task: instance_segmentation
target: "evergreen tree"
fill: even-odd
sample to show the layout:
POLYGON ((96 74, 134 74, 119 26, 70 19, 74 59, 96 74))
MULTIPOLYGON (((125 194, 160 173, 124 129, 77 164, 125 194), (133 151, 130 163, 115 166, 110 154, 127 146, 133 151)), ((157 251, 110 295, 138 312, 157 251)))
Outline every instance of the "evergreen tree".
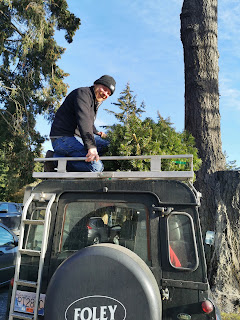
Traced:
POLYGON ((63 53, 65 49, 57 45, 54 37, 55 29, 66 31, 65 37, 68 42, 72 42, 73 37, 80 24, 80 19, 69 12, 66 0, 31 1, 27 0, 0 0, 0 7, 0 124, 0 171, 1 179, 0 200, 11 200, 10 195, 20 187, 30 182, 33 166, 33 158, 40 155, 43 138, 35 129, 35 119, 38 114, 45 114, 47 118, 51 119, 54 113, 59 106, 61 99, 67 94, 67 85, 63 82, 67 74, 57 66, 57 61, 63 53))
POLYGON ((107 111, 115 116, 119 121, 123 123, 127 123, 128 119, 128 116, 131 115, 141 116, 141 115, 144 111, 145 106, 143 101, 139 109, 137 106, 136 100, 136 96, 133 96, 132 93, 133 92, 130 88, 130 84, 128 83, 127 82, 126 89, 124 90, 120 93, 121 95, 119 99, 118 98, 118 103, 113 103, 113 105, 116 105, 121 111, 122 112, 117 113, 111 110, 105 109, 107 111))
MULTIPOLYGON (((197 156, 197 151, 193 137, 185 131, 181 133, 176 132, 169 119, 163 119, 158 112, 158 121, 154 122, 151 118, 140 119, 145 107, 142 101, 140 108, 137 107, 136 96, 133 96, 128 83, 125 90, 122 93, 117 103, 113 103, 121 109, 121 113, 107 110, 107 111, 115 115, 119 123, 107 127, 109 132, 107 132, 110 143, 108 155, 130 156, 133 155, 156 155, 193 154, 194 158, 194 170, 198 170, 201 164, 201 160, 197 156)), ((149 160, 127 160, 129 161, 109 162, 104 163, 106 170, 141 170, 145 171, 150 169, 150 164, 149 160)), ((162 160, 162 166, 163 170, 189 170, 189 164, 187 160, 180 159, 174 160, 162 160)))

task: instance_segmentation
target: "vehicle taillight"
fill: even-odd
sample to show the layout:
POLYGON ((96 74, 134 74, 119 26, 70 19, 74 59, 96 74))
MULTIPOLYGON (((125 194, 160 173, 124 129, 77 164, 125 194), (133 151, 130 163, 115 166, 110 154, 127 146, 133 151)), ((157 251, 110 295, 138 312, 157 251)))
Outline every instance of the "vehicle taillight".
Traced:
POLYGON ((13 287, 14 283, 14 278, 11 278, 10 283, 11 287, 13 287))
POLYGON ((207 300, 206 300, 202 302, 201 307, 202 305, 202 310, 207 314, 211 313, 213 311, 214 307, 211 301, 207 300))
POLYGON ((92 228, 88 223, 87 228, 88 229, 92 229, 92 228))

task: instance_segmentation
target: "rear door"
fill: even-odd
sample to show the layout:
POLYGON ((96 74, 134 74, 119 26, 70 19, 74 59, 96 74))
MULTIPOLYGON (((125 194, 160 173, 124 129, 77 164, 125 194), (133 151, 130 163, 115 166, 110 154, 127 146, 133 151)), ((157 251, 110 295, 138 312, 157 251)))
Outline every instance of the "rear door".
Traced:
POLYGON ((84 193, 78 192, 67 192, 62 194, 59 199, 58 210, 55 229, 50 268, 50 278, 59 264, 73 253, 89 245, 87 240, 88 236, 81 227, 90 217, 100 217, 104 223, 104 227, 107 231, 107 238, 101 242, 108 242, 123 246, 131 250, 141 257, 151 268, 152 264, 152 256, 150 235, 151 231, 151 225, 156 216, 152 214, 152 206, 158 204, 158 199, 154 194, 141 192, 112 192, 102 193, 88 192, 84 193))

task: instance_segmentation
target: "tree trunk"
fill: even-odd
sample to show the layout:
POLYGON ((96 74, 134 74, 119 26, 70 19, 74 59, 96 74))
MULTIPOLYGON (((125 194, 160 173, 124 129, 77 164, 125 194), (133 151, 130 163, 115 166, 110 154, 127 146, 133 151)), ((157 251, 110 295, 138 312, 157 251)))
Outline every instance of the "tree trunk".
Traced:
POLYGON ((218 56, 219 58, 217 43, 217 0, 184 0, 181 15, 181 39, 183 44, 184 54, 185 76, 185 129, 191 133, 195 138, 197 147, 199 151, 199 155, 203 162, 199 174, 211 173, 219 170, 223 170, 225 165, 224 156, 222 152, 220 125, 219 102, 218 77, 218 56))
POLYGON ((218 78, 218 56, 219 58, 217 43, 217 0, 184 0, 182 8, 181 19, 181 39, 183 44, 184 54, 185 78, 185 129, 194 136, 200 157, 202 160, 202 166, 196 175, 197 179, 195 183, 196 188, 202 193, 201 219, 203 227, 203 231, 206 231, 204 226, 208 226, 213 229, 215 220, 216 206, 215 200, 213 196, 216 182, 215 177, 211 174, 217 171, 224 170, 225 166, 225 160, 222 149, 220 126, 219 101, 218 78))
POLYGON ((238 313, 240 310, 240 241, 239 243, 240 225, 240 172, 234 171, 224 171, 214 173, 216 183, 215 187, 214 198, 217 204, 215 218, 215 233, 216 235, 215 244, 212 248, 211 257, 208 268, 211 288, 215 299, 223 312, 231 313, 234 312, 238 313))
POLYGON ((202 168, 198 171, 195 186, 202 194, 202 201, 200 209, 200 216, 203 232, 207 230, 214 230, 216 234, 215 246, 207 254, 208 273, 211 287, 222 312, 237 312, 240 304, 240 247, 239 243, 240 223, 239 217, 240 209, 239 199, 240 187, 240 172, 219 172, 225 169, 225 160, 222 150, 220 126, 218 78, 217 19, 217 0, 184 0, 181 15, 181 39, 183 44, 185 72, 185 129, 195 137, 196 143, 202 163, 202 168))

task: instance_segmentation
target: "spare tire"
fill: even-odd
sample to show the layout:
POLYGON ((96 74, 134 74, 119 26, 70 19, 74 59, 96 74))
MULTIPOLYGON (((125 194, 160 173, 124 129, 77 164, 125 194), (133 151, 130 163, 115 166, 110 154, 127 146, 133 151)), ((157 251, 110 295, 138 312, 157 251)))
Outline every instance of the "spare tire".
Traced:
POLYGON ((131 251, 118 245, 112 244, 98 244, 82 249, 70 257, 61 264, 55 272, 49 284, 46 295, 44 320, 126 320, 158 320, 162 319, 162 310, 161 299, 157 283, 152 273, 149 268, 141 258, 131 251))

